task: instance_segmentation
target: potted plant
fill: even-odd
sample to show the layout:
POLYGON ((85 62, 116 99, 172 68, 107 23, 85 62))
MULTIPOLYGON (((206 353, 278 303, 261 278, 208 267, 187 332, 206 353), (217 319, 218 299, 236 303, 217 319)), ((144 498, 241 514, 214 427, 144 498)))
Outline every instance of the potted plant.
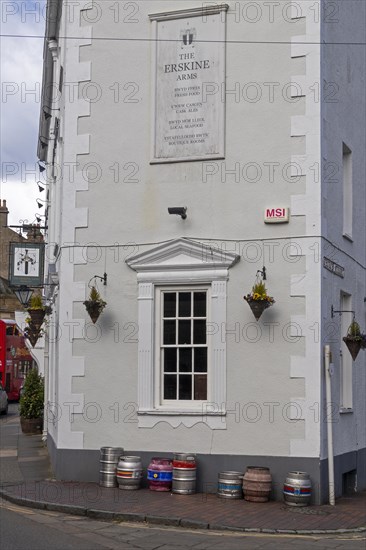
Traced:
POLYGON ((43 423, 44 401, 44 381, 41 375, 39 375, 36 369, 32 368, 28 373, 24 384, 24 388, 20 400, 20 407, 19 411, 20 415, 20 420, 22 432, 28 435, 42 433, 43 423))
POLYGON ((33 326, 36 330, 40 330, 42 324, 47 311, 45 306, 43 304, 41 295, 38 294, 31 297, 29 306, 27 309, 33 326))
POLYGON ((272 306, 275 302, 274 298, 268 295, 265 285, 262 279, 258 279, 252 288, 252 292, 244 296, 244 300, 246 300, 252 311, 257 321, 258 321, 264 310, 272 306))
POLYGON ((89 299, 83 302, 90 317, 93 323, 95 323, 99 317, 101 313, 107 304, 101 297, 98 291, 95 286, 92 286, 90 292, 89 299))
POLYGON ((348 329, 347 334, 343 339, 345 343, 351 354, 353 361, 355 361, 361 348, 365 348, 366 335, 362 335, 359 324, 354 319, 350 325, 348 329))

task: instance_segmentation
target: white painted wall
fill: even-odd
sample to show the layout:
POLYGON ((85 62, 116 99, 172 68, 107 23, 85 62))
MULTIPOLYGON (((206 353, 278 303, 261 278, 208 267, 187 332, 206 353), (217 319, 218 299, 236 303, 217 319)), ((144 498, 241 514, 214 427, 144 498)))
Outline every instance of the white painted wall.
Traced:
MULTIPOLYGON (((239 2, 230 2, 227 17, 227 90, 239 89, 242 95, 237 102, 233 93, 226 97, 226 159, 221 161, 150 165, 150 98, 151 90, 149 41, 91 40, 98 37, 144 39, 152 33, 148 13, 167 10, 167 2, 138 2, 137 23, 115 22, 106 0, 100 20, 91 26, 79 12, 84 23, 80 29, 77 16, 71 24, 63 14, 62 35, 83 37, 60 44, 65 83, 92 81, 102 97, 91 104, 82 97, 89 90, 79 83, 79 99, 65 104, 62 120, 61 162, 80 162, 74 178, 64 177, 59 192, 55 190, 56 211, 62 212, 54 236, 63 247, 58 264, 60 283, 57 312, 62 335, 49 351, 54 365, 54 393, 63 412, 54 433, 58 448, 97 448, 108 445, 144 450, 176 451, 189 449, 194 452, 279 456, 319 456, 320 426, 315 408, 320 401, 321 342, 313 337, 321 318, 320 273, 321 194, 315 171, 308 168, 320 163, 320 106, 311 88, 319 80, 320 64, 319 46, 320 28, 304 1, 300 3, 307 17, 293 20, 279 12, 272 23, 266 14, 253 24, 242 16, 236 19, 233 11, 239 2), (150 429, 138 428, 135 404, 137 400, 137 275, 124 264, 127 257, 151 248, 152 244, 183 236, 204 242, 212 237, 217 246, 241 255, 241 261, 229 271, 227 308, 228 324, 222 330, 227 342, 227 430, 212 430, 204 424, 174 428, 163 422, 150 429), (251 290, 256 271, 266 265, 269 291, 276 301, 257 324, 242 296, 251 290), (108 272, 108 286, 98 285, 108 305, 96 327, 90 325, 82 302, 86 297, 87 283, 94 274, 101 275, 108 272), (262 218, 265 206, 282 205, 292 208, 289 225, 265 225, 262 218), (188 207, 187 221, 167 214, 167 206, 184 205, 188 207), (86 181, 85 164, 97 163, 101 174, 97 181, 86 181), (119 182, 112 181, 116 164, 121 168, 119 182), (253 91, 263 94, 257 102, 250 100, 253 91), (260 178, 254 182, 253 169, 260 169, 260 178), (68 243, 81 243, 71 253, 68 243), (133 91, 138 102, 127 102, 133 91), (115 102, 116 81, 121 94, 115 102), (75 410, 70 424, 69 409, 75 410), (230 173, 238 167, 240 176, 230 173)), ((169 8, 198 7, 195 2, 169 2, 169 8)))

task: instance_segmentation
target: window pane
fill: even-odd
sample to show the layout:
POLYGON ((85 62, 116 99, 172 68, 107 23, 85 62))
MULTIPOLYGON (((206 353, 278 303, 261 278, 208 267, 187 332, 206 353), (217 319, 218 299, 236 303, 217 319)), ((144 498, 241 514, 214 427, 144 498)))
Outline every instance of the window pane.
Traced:
POLYGON ((175 320, 165 320, 164 323, 164 332, 163 341, 164 345, 175 344, 176 342, 176 324, 175 320))
POLYGON ((206 342, 206 321, 204 320, 194 320, 194 344, 205 344, 206 342))
POLYGON ((194 378, 194 399, 197 400, 206 400, 207 398, 207 375, 203 375, 199 374, 201 375, 195 375, 194 378))
POLYGON ((207 348, 195 348, 194 351, 194 371, 197 372, 207 372, 207 348))
POLYGON ((190 375, 179 375, 179 399, 184 400, 191 400, 192 398, 192 376, 190 375))
POLYGON ((191 293, 189 292, 180 292, 179 295, 179 317, 190 317, 191 315, 191 293))
POLYGON ((177 379, 176 375, 164 375, 164 399, 176 399, 177 379))
POLYGON ((179 325, 179 329, 178 344, 190 344, 191 342, 191 321, 189 320, 180 320, 178 321, 179 325))
POLYGON ((194 316, 197 317, 206 317, 206 292, 195 292, 194 295, 194 316))
POLYGON ((191 372, 192 370, 192 348, 180 348, 179 351, 179 368, 180 372, 191 372))
POLYGON ((164 293, 164 317, 175 317, 176 315, 176 293, 164 293))
POLYGON ((165 348, 164 351, 164 372, 176 372, 177 368, 176 359, 177 352, 176 348, 165 348))

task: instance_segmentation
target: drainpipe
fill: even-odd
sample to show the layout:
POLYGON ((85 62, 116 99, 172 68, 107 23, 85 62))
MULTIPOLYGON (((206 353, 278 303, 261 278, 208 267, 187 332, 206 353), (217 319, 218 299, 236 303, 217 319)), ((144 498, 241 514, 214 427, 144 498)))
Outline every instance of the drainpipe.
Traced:
MULTIPOLYGON (((48 420, 50 395, 49 356, 49 329, 45 335, 44 352, 44 416, 44 422, 42 440, 46 443, 48 434, 48 420)), ((50 138, 48 142, 47 157, 46 161, 47 167, 47 172, 48 194, 47 198, 50 203, 51 208, 55 208, 52 203, 53 193, 51 175, 53 160, 53 155, 55 143, 55 115, 52 114, 52 116, 49 133, 50 138)), ((54 82, 57 74, 58 48, 58 44, 56 40, 49 40, 48 45, 49 51, 51 52, 53 64, 52 77, 54 82)), ((52 103, 53 113, 55 112, 54 97, 52 103)), ((55 219, 55 212, 52 212, 52 218, 55 219)))
POLYGON ((333 365, 331 362, 331 354, 329 344, 324 346, 325 364, 326 398, 326 414, 327 432, 328 454, 328 467, 329 489, 329 504, 333 506, 335 505, 335 497, 334 474, 333 438, 333 430, 332 417, 329 413, 332 404, 331 387, 331 377, 333 370, 333 365))

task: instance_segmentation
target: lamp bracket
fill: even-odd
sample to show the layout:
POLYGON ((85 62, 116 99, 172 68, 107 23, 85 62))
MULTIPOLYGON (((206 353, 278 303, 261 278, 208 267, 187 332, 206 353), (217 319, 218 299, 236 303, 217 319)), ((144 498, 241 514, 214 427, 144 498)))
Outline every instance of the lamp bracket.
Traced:
POLYGON ((2 227, 16 228, 20 229, 22 232, 26 232, 31 230, 34 229, 40 229, 44 230, 48 229, 48 226, 41 226, 29 224, 25 224, 21 225, 14 225, 4 226, 2 227))
POLYGON ((103 281, 103 285, 106 286, 107 284, 107 274, 106 271, 103 275, 103 277, 101 276, 95 275, 90 279, 88 285, 90 289, 90 284, 93 279, 101 279, 99 280, 103 281))
POLYGON ((342 315, 342 313, 352 313, 353 315, 353 319, 355 316, 355 311, 353 310, 335 310, 332 304, 331 309, 331 317, 334 318, 334 314, 338 313, 338 314, 342 315))
POLYGON ((263 280, 266 280, 267 279, 266 274, 266 269, 264 265, 262 269, 263 270, 257 270, 257 274, 260 273, 262 277, 263 280))

